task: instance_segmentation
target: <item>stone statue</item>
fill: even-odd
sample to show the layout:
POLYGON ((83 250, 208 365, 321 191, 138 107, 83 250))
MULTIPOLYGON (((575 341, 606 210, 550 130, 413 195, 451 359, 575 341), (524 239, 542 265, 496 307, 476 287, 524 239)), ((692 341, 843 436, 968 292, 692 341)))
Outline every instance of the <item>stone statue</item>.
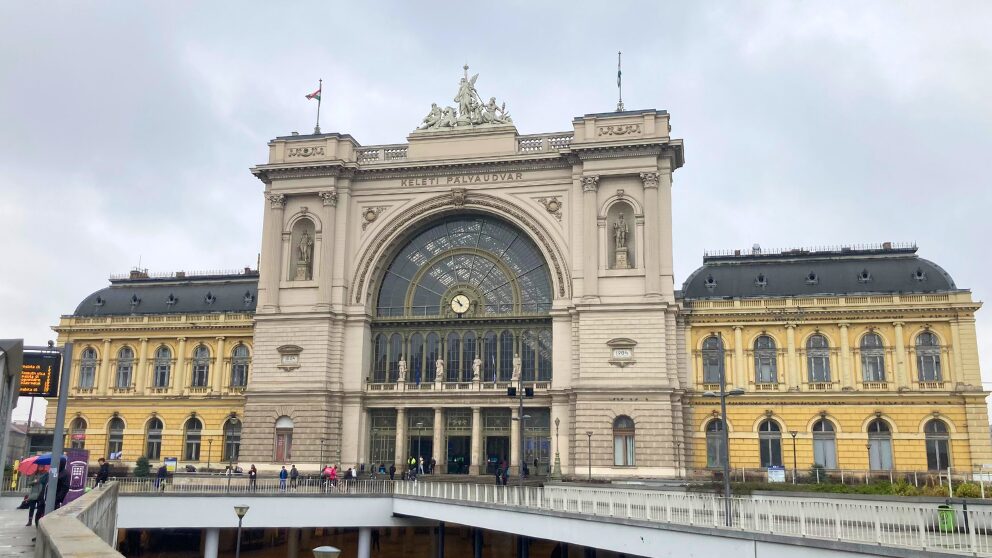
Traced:
POLYGON ((495 97, 491 97, 488 103, 484 103, 475 86, 479 73, 468 78, 468 66, 464 65, 465 74, 460 80, 457 94, 453 99, 458 107, 449 106, 441 108, 435 102, 417 130, 436 130, 448 128, 509 124, 512 120, 506 109, 505 103, 497 105, 495 97))
POLYGON ((468 65, 465 66, 466 73, 466 77, 461 78, 458 92, 453 100, 458 103, 459 114, 466 118, 470 112, 470 106, 478 96, 475 86, 479 74, 475 74, 471 79, 467 78, 467 71, 468 65))
POLYGON ((491 97, 489 103, 486 104, 483 115, 483 122, 495 124, 509 123, 513 122, 509 115, 505 110, 505 102, 502 107, 496 105, 495 97, 491 97))
POLYGON ((628 228, 625 222, 623 213, 620 213, 618 220, 613 226, 614 231, 615 249, 625 249, 627 246, 627 240, 628 228))
POLYGON ((301 236, 299 246, 299 261, 308 264, 312 262, 313 248, 313 241, 308 232, 309 231, 304 230, 301 236))
POLYGON ((417 129, 427 129, 433 127, 439 123, 442 117, 442 111, 436 103, 432 103, 432 107, 428 115, 423 120, 423 124, 417 129))
POLYGON ((436 381, 444 381, 445 366, 444 359, 438 358, 435 363, 436 373, 436 381))
POLYGON ((450 127, 454 127, 458 125, 458 120, 454 108, 449 106, 444 108, 440 119, 434 127, 435 128, 450 127))
POLYGON ((407 377, 407 363, 405 359, 400 354, 397 366, 398 370, 398 379, 401 381, 406 381, 407 377))
POLYGON ((473 375, 473 380, 479 379, 481 376, 482 360, 477 356, 473 361, 472 367, 473 375))
POLYGON ((512 362, 512 372, 511 381, 516 381, 520 380, 521 376, 522 364, 522 360, 519 355, 520 354, 515 353, 512 362))

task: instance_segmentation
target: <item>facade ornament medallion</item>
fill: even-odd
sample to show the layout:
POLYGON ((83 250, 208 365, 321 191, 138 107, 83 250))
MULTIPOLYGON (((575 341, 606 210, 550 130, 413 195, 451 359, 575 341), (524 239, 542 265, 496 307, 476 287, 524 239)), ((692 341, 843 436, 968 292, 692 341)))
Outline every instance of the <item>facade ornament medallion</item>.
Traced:
POLYGON ((329 191, 325 191, 317 193, 322 200, 324 206, 328 206, 337 207, 338 195, 336 188, 332 187, 329 191))
POLYGON ((460 80, 457 93, 453 99, 457 106, 448 106, 440 107, 434 102, 429 112, 424 118, 417 130, 436 130, 512 124, 512 119, 506 108, 505 102, 500 105, 497 104, 495 97, 490 97, 489 101, 485 102, 474 87, 478 78, 478 74, 468 78, 468 65, 464 65, 464 77, 460 80))
POLYGON ((657 188, 659 183, 659 174, 656 172, 644 172, 639 174, 645 189, 646 188, 657 188))
POLYGON ((283 209, 285 208, 287 196, 285 194, 275 193, 268 193, 264 195, 269 202, 271 209, 283 209))
POLYGON ((364 209, 362 213, 363 221, 362 228, 363 232, 369 225, 375 221, 381 213, 387 209, 387 206, 372 206, 364 209))
POLYGON ((598 185, 599 175, 592 175, 590 176, 582 176, 582 182, 583 192, 596 192, 598 189, 598 185))
POLYGON ((324 146, 304 146, 302 147, 291 147, 287 148, 287 158, 294 158, 299 157, 306 158, 320 156, 325 156, 325 151, 324 146))
POLYGON ((601 126, 597 128, 597 136, 616 136, 636 134, 641 134, 641 124, 626 124, 624 125, 613 125, 601 126))
POLYGON ((562 209, 563 205, 558 196, 553 196, 549 198, 543 197, 537 199, 537 201, 543 205, 548 213, 552 214, 560 222, 562 219, 562 209))
POLYGON ((453 205, 461 207, 465 204, 467 195, 465 188, 453 188, 451 191, 451 200, 453 205))
POLYGON ((306 206, 301 206, 299 211, 300 211, 301 214, 305 215, 309 212, 309 208, 306 206))

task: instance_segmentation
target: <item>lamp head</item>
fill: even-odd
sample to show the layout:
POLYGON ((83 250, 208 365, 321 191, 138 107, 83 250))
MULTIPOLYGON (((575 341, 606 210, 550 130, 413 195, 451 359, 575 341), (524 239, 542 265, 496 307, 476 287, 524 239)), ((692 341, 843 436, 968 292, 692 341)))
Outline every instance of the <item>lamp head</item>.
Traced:
POLYGON ((798 434, 798 432, 799 431, 793 430, 789 432, 791 433, 789 434, 793 437, 791 438, 796 438, 798 434))
POLYGON ((236 513, 240 520, 246 515, 250 507, 246 505, 238 505, 234 507, 235 513, 236 513))
POLYGON ((314 558, 336 558, 340 556, 341 551, 335 547, 327 546, 322 546, 313 549, 314 558))
POLYGON ((705 397, 719 397, 719 396, 716 392, 712 391, 705 391, 702 395, 705 397))
POLYGON ((738 396, 743 395, 747 392, 742 388, 735 388, 726 393, 729 396, 738 396))

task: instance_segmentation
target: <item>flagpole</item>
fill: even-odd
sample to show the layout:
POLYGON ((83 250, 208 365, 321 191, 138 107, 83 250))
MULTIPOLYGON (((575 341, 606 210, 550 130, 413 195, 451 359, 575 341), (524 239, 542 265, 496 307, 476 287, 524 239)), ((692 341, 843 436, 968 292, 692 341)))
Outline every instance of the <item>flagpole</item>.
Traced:
POLYGON ((319 79, 318 96, 318 103, 316 123, 314 130, 314 134, 320 134, 319 119, 320 113, 320 109, 322 94, 322 79, 319 79))
POLYGON ((621 53, 622 52, 618 51, 618 68, 617 81, 619 94, 619 98, 617 108, 617 112, 624 112, 624 107, 622 99, 622 84, 621 61, 621 53))

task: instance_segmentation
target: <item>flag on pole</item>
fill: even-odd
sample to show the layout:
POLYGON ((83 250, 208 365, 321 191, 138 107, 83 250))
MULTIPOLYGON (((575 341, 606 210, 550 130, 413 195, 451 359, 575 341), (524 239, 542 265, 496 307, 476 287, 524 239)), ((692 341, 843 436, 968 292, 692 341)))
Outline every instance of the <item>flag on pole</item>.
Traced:
POLYGON ((621 85, 621 75, 622 77, 621 67, 620 54, 618 51, 618 62, 617 83, 619 88, 621 85))
POLYGON ((310 94, 306 94, 306 99, 311 100, 315 99, 319 101, 320 101, 321 97, 321 91, 322 87, 310 94))

